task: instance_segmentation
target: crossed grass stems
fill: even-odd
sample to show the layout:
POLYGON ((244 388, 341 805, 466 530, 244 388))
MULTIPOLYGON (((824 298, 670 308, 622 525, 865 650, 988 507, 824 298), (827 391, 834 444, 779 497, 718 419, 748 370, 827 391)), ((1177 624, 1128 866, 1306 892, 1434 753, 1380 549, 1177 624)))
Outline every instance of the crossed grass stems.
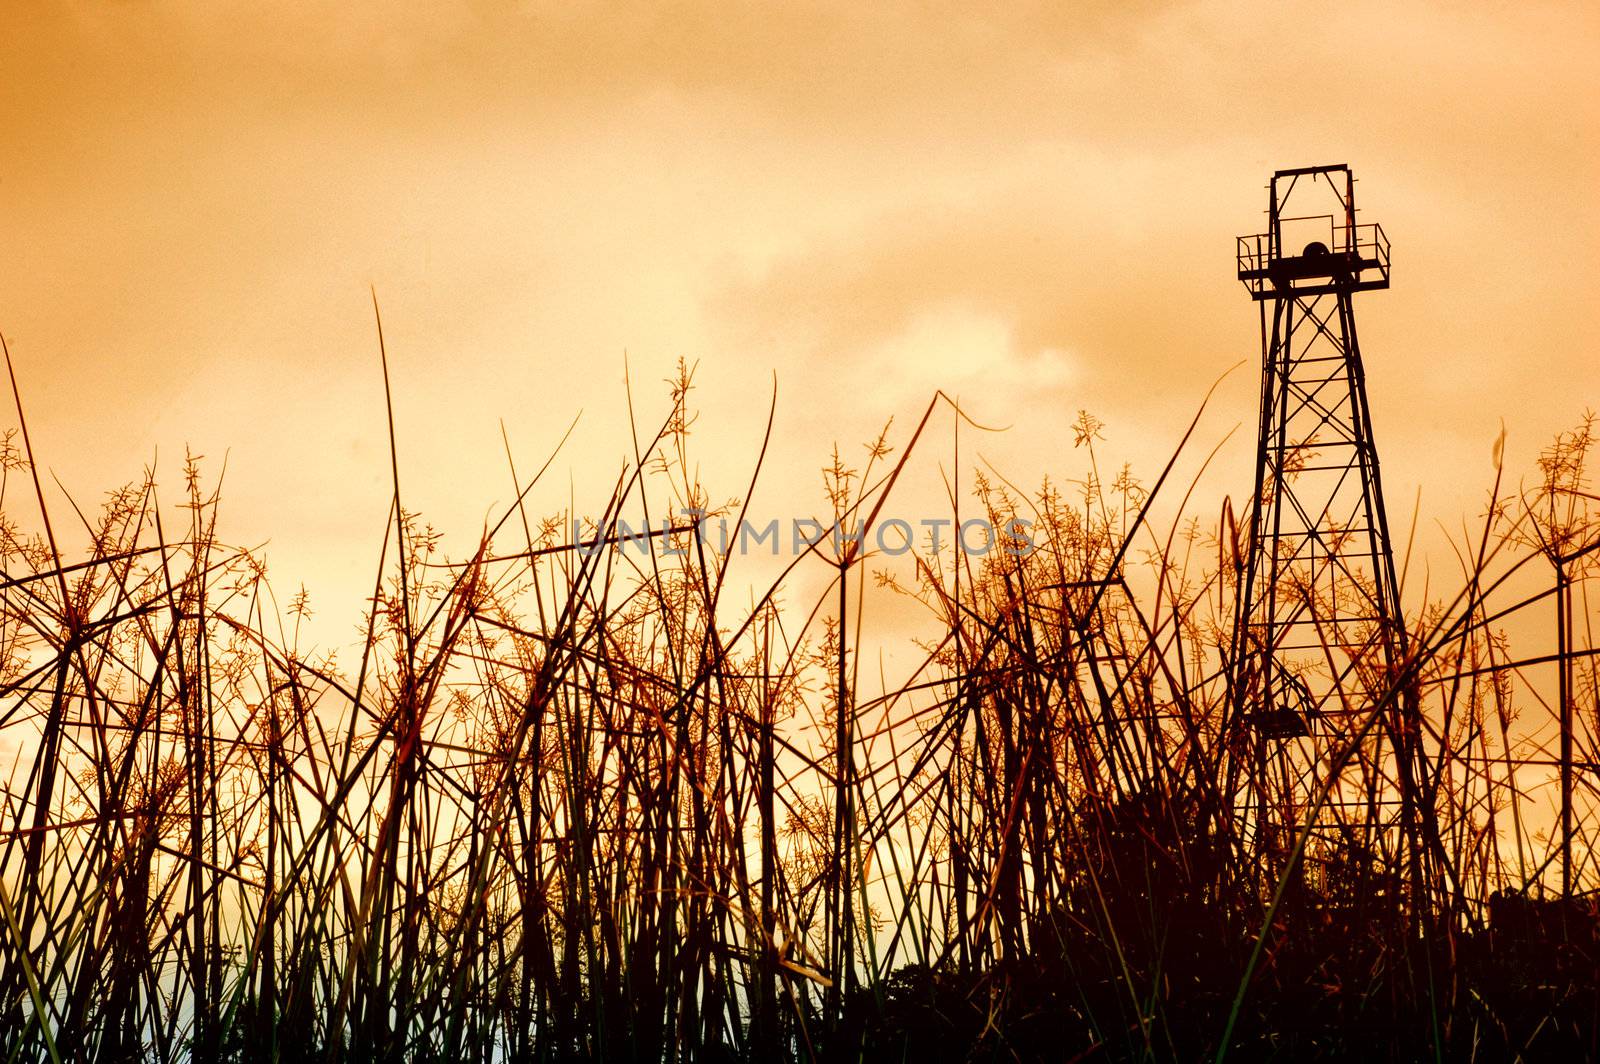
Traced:
MULTIPOLYGON (((1576 883, 1593 885, 1594 658, 1588 420, 1546 450, 1532 489, 1493 488, 1484 517, 1459 540, 1460 589, 1412 612, 1408 658, 1387 673, 1356 645, 1327 646, 1335 713, 1303 741, 1267 741, 1243 725, 1229 692, 1231 621, 1244 552, 1230 503, 1209 531, 1190 513, 1193 480, 1164 528, 1154 518, 1200 415, 1153 486, 1099 472, 1100 425, 1083 414, 1072 428, 1088 470, 1067 488, 1024 493, 992 472, 946 483, 951 515, 1034 522, 1031 555, 916 552, 896 568, 854 543, 804 552, 763 592, 741 587, 736 559, 682 525, 647 555, 611 541, 618 517, 689 509, 739 519, 756 493, 766 439, 741 498, 717 507, 692 473, 690 373, 680 365, 659 431, 641 437, 577 551, 568 513, 536 518, 528 501, 542 480, 506 462, 515 500, 465 560, 444 560, 438 535, 402 505, 397 461, 389 525, 355 659, 300 650, 305 593, 279 604, 258 554, 218 540, 219 484, 190 456, 178 505, 163 507, 153 470, 91 512, 49 508, 23 417, 3 442, 0 755, 10 761, 0 820, 0 1039, 11 1059, 960 1059, 1150 1059, 1366 1052, 1410 1060, 1594 1046, 1594 979, 1515 967, 1522 954, 1485 931, 1490 899, 1536 907, 1562 856, 1550 817, 1555 756, 1548 619, 1552 601, 1567 610, 1561 659, 1576 774, 1576 883), (863 603, 874 594, 915 598, 931 630, 908 677, 863 696, 863 603), (1396 752, 1410 750, 1421 818, 1395 820, 1396 752), (800 565, 833 575, 811 604, 786 600, 800 565), (1421 707, 1419 734, 1400 742, 1405 697, 1421 707), (63 521, 88 549, 75 561, 62 550, 63 521), (1532 649, 1518 656, 1507 632, 1528 630, 1532 649)), ((966 416, 939 394, 898 453, 886 428, 857 471, 836 447, 823 477, 831 519, 874 522, 915 454, 966 416)), ((1552 950, 1582 953, 1581 900, 1566 906, 1552 950)))

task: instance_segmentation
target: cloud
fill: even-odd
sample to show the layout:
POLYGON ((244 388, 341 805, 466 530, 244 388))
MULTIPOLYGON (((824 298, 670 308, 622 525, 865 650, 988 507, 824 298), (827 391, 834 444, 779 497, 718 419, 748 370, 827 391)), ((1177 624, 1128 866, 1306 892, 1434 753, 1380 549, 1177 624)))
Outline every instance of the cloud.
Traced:
POLYGON ((1123 172, 1098 173, 1092 168, 1068 183, 1014 185, 969 203, 924 203, 880 216, 775 260, 765 269, 730 279, 710 303, 710 312, 740 339, 795 347, 824 362, 846 360, 943 316, 960 315, 1001 323, 1015 352, 1024 360, 1062 351, 1081 351, 1103 369, 1159 370, 1185 332, 1184 316, 1229 280, 1228 246, 1220 238, 1212 246, 1194 217, 1140 217, 1123 213, 1120 205, 1127 190, 1123 172))
POLYGON ((29 41, 28 55, 15 57, 33 81, 50 83, 57 106, 73 99, 104 101, 103 87, 122 83, 139 95, 198 90, 228 99, 263 93, 280 109, 314 108, 327 99, 361 99, 380 110, 451 113, 464 106, 517 112, 604 107, 652 93, 678 94, 760 111, 770 119, 836 132, 840 122, 878 124, 894 115, 913 124, 952 123, 965 127, 1049 98, 1055 73, 1066 57, 1129 46, 1147 20, 1175 6, 1168 2, 1004 5, 990 9, 909 2, 768 4, 755 2, 622 5, 594 2, 508 4, 492 0, 346 5, 281 5, 242 0, 105 4, 83 0, 46 6, 19 5, 2 18, 11 41, 29 41))

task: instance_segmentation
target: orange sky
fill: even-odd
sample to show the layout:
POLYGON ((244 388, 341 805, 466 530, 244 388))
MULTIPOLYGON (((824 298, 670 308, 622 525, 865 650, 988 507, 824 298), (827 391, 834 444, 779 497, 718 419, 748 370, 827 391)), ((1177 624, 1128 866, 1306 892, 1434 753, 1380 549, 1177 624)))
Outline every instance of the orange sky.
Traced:
POLYGON ((388 463, 368 284, 384 303, 407 502, 454 533, 457 554, 508 488, 498 426, 503 418, 522 466, 536 466, 581 408, 581 431, 535 510, 596 509, 628 447, 622 378, 625 350, 656 418, 674 359, 698 361, 702 469, 718 495, 741 494, 776 372, 780 418, 763 494, 772 514, 823 508, 819 469, 834 439, 856 449, 891 415, 911 424, 936 386, 958 394, 980 420, 1013 428, 971 445, 1025 485, 1080 469, 1065 423, 1083 406, 1107 421, 1108 453, 1133 458, 1151 479, 1211 381, 1241 358, 1203 427, 1205 445, 1243 425, 1208 479, 1207 513, 1224 492, 1247 494, 1258 354, 1255 309, 1232 275, 1233 236, 1258 229, 1273 168, 1348 161, 1361 179, 1359 203, 1394 241, 1394 289, 1361 298, 1358 311, 1390 508, 1404 529, 1420 484, 1425 519, 1457 524, 1491 477, 1490 447, 1504 417, 1515 469, 1600 398, 1596 352, 1600 161, 1600 16, 1593 4, 1026 4, 980 14, 977 4, 665 5, 649 16, 590 4, 43 3, 26 0, 0 10, 0 325, 10 342, 41 461, 83 501, 136 475, 159 449, 167 494, 176 495, 183 446, 229 462, 225 534, 237 543, 267 541, 281 595, 304 579, 344 629, 369 587, 388 502, 388 463))

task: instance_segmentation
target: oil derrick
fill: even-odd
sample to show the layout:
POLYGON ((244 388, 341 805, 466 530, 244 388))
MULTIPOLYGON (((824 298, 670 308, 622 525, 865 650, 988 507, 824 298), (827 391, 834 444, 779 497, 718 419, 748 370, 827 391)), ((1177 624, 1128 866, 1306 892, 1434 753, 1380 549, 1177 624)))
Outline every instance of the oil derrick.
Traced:
POLYGON ((1404 652, 1405 635, 1353 308, 1355 293, 1389 287, 1390 248, 1380 226, 1356 223, 1355 182, 1348 165, 1279 170, 1269 185, 1268 231, 1237 239, 1237 274, 1259 307, 1263 364, 1258 438, 1247 557, 1242 559, 1230 674, 1233 721, 1256 763, 1243 814, 1262 856, 1282 855, 1287 838, 1303 824, 1304 806, 1324 773, 1326 753, 1367 715, 1379 710, 1394 758, 1375 777, 1340 789, 1345 822, 1361 816, 1367 843, 1397 824, 1392 814, 1411 824, 1407 720, 1416 710, 1375 707, 1404 652))

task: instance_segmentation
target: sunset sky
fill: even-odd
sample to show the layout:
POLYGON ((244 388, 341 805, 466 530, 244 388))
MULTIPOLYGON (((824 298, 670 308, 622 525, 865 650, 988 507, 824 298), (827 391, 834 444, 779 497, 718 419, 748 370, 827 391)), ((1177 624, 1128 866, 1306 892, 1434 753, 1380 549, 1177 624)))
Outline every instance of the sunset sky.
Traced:
POLYGON ((498 424, 503 420, 521 468, 538 466, 580 409, 579 429, 533 509, 595 511, 626 453, 625 356, 646 423, 665 413, 665 379, 680 356, 698 365, 696 445, 714 495, 740 495, 758 447, 774 373, 780 390, 773 448, 761 496, 772 516, 823 509, 819 470, 836 439, 852 455, 893 415, 902 441, 936 387, 958 395, 977 420, 1010 430, 963 442, 1023 485, 1079 472, 1068 423, 1084 407, 1107 422, 1105 451, 1153 477, 1211 383, 1238 361, 1201 428, 1203 450, 1239 426, 1205 481, 1204 509, 1248 493, 1259 354, 1255 308, 1233 275, 1233 237, 1262 227, 1266 181, 1276 167, 1349 162, 1365 220, 1382 222, 1394 245, 1394 289, 1360 298, 1358 315, 1391 514, 1405 528, 1420 485, 1425 523, 1475 514, 1503 418, 1513 470, 1600 399, 1600 203, 1600 10, 1592 4, 1218 3, 654 5, 419 2, 376 5, 23 1, 0 10, 0 313, 42 465, 83 503, 132 478, 159 453, 163 491, 177 495, 184 447, 228 464, 224 535, 268 547, 280 593, 304 580, 324 610, 353 624, 371 580, 388 504, 389 462, 369 285, 384 308, 406 502, 448 530, 457 555, 510 494, 498 424))

